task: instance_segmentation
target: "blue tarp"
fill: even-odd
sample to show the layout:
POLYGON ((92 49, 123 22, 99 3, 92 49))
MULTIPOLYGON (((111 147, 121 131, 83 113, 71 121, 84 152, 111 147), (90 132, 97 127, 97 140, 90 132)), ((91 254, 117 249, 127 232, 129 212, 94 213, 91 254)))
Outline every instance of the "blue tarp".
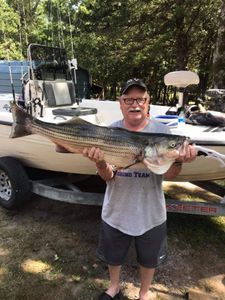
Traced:
MULTIPOLYGON (((12 89, 10 77, 10 73, 9 69, 11 68, 13 83, 15 93, 20 94, 22 93, 22 85, 21 78, 23 73, 24 75, 27 71, 28 73, 29 62, 27 61, 19 61, 13 60, 15 61, 0 60, 0 94, 12 93, 12 89)), ((90 88, 90 76, 89 72, 85 69, 78 66, 78 70, 76 72, 76 81, 77 79, 76 88, 76 96, 79 98, 90 98, 91 89, 90 88)))
POLYGON ((10 77, 10 73, 9 69, 11 68, 13 82, 14 88, 16 93, 21 93, 21 89, 22 85, 21 82, 22 72, 23 74, 28 71, 28 67, 29 63, 26 61, 12 61, 0 60, 0 94, 5 93, 11 93, 12 89, 10 77))

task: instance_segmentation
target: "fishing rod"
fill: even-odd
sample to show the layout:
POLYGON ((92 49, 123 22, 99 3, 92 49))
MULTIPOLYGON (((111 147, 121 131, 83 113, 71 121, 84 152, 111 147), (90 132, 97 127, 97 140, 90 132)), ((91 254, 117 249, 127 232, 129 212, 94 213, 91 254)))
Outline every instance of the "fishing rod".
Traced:
POLYGON ((15 91, 13 80, 12 74, 12 70, 10 61, 9 56, 9 51, 10 47, 8 45, 7 50, 7 60, 8 64, 9 72, 10 79, 12 92, 13 96, 13 100, 14 104, 16 102, 15 91))
MULTIPOLYGON (((10 48, 10 44, 8 42, 8 44, 6 43, 7 60, 9 72, 9 74, 11 86, 13 98, 13 102, 15 103, 16 102, 15 91, 13 80, 12 74, 12 70, 10 60, 9 52, 10 48)), ((6 36, 4 24, 3 19, 2 22, 2 27, 4 40, 6 40, 6 36)))
POLYGON ((23 15, 24 19, 23 17, 24 22, 25 36, 26 47, 27 45, 28 47, 28 38, 27 29, 26 14, 24 3, 24 1, 22 0, 22 9, 23 15))
POLYGON ((52 1, 50 0, 48 2, 48 23, 47 30, 48 34, 47 43, 47 47, 51 42, 51 46, 53 46, 54 42, 53 25, 53 20, 52 5, 52 1))
POLYGON ((62 47, 65 48, 65 44, 64 35, 62 22, 61 13, 60 4, 61 3, 57 2, 57 12, 58 28, 58 33, 59 45, 61 48, 61 40, 62 42, 62 47))
POLYGON ((74 46, 72 36, 72 30, 71 17, 70 12, 68 7, 68 15, 69 25, 70 37, 71 47, 72 57, 74 53, 74 46))
MULTIPOLYGON (((21 14, 20 10, 19 3, 17 3, 17 8, 19 15, 19 31, 20 47, 20 52, 21 58, 20 62, 21 78, 21 89, 23 92, 23 85, 25 74, 24 75, 23 60, 23 52, 22 35, 22 29, 21 18, 21 14)), ((24 96, 22 93, 22 98, 24 98, 24 96)))

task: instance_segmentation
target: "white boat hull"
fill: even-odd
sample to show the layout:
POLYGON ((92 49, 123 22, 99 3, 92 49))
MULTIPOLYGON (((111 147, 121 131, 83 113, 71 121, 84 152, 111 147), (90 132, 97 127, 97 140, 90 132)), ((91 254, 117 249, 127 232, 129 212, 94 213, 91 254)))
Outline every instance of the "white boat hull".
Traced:
MULTIPOLYGON (((8 124, 12 121, 11 114, 7 112, 0 112, 0 138, 1 142, 0 149, 0 157, 5 156, 10 156, 18 158, 24 165, 40 169, 61 172, 77 174, 88 174, 92 175, 96 173, 95 164, 86 158, 79 154, 71 154, 57 153, 55 150, 55 145, 43 137, 36 135, 32 135, 21 138, 13 139, 8 138, 12 127, 8 124)), ((184 164, 181 174, 175 180, 180 181, 209 180, 221 179, 225 179, 225 166, 220 162, 209 157, 199 156, 194 162, 184 164)), ((225 155, 225 132, 203 132, 207 129, 203 126, 182 125, 182 128, 173 128, 174 133, 180 132, 197 140, 206 147, 219 152, 225 155), (205 143, 207 136, 207 140, 210 140, 208 136, 211 136, 211 141, 209 144, 205 143)), ((117 119, 122 118, 118 103, 107 101, 86 100, 80 105, 86 107, 97 107, 99 113, 95 116, 82 117, 88 119, 94 123, 105 125, 108 125, 117 119)), ((152 110, 158 111, 158 107, 152 107, 152 110)))

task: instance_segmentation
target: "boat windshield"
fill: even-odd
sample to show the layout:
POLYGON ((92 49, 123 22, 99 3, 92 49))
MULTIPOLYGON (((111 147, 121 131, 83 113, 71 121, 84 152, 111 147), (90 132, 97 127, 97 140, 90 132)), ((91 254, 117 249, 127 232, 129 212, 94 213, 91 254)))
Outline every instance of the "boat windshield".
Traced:
POLYGON ((28 56, 30 60, 31 65, 30 66, 32 70, 31 73, 31 77, 37 80, 43 80, 54 81, 59 79, 64 80, 71 80, 71 74, 69 66, 65 49, 63 48, 50 47, 36 44, 31 44, 28 49, 28 56))

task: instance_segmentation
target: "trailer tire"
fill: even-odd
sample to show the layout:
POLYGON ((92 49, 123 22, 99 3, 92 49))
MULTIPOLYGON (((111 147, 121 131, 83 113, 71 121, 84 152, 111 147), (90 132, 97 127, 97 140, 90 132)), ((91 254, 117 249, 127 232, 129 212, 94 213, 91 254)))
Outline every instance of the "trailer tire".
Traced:
POLYGON ((29 179, 24 168, 20 162, 16 158, 10 157, 5 156, 0 158, 0 205, 7 209, 12 209, 21 207, 24 203, 30 199, 31 189, 30 182, 29 184, 29 179))

